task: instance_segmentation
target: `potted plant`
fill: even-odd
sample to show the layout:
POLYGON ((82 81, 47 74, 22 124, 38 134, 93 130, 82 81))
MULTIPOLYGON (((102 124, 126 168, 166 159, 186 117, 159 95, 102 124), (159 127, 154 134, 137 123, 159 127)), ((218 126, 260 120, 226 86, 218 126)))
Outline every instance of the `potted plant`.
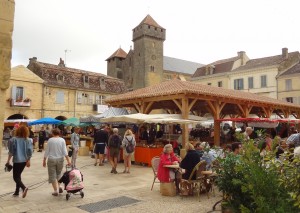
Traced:
POLYGON ((300 187, 299 185, 300 181, 299 170, 300 161, 295 160, 295 163, 282 161, 281 163, 275 160, 275 152, 269 152, 263 159, 260 155, 256 144, 260 144, 265 137, 262 136, 254 142, 254 140, 242 140, 243 148, 242 154, 239 155, 229 154, 224 159, 219 159, 219 166, 216 170, 218 176, 216 180, 216 184, 221 192, 223 192, 223 198, 222 209, 231 212, 300 212, 300 187))

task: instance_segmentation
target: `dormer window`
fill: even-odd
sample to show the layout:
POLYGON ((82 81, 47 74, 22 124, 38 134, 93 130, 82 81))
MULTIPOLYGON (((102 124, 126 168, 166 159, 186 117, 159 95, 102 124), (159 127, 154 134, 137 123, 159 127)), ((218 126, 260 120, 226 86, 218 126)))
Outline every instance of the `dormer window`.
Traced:
POLYGON ((64 82, 64 76, 61 74, 57 74, 56 76, 56 80, 60 82, 64 82))
POLYGON ((86 76, 83 76, 84 83, 87 84, 89 83, 89 76, 85 75, 86 76))
POLYGON ((105 89, 105 78, 100 78, 100 87, 101 89, 105 89))

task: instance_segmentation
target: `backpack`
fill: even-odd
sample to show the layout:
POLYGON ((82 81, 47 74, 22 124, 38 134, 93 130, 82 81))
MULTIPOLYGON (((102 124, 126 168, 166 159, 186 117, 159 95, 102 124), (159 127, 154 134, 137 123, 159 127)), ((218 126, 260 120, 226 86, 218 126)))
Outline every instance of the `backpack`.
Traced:
POLYGON ((126 147, 126 152, 129 154, 134 152, 134 146, 132 142, 133 141, 133 137, 130 142, 127 137, 125 137, 128 142, 128 145, 126 147))
POLYGON ((111 138, 109 145, 110 146, 115 148, 119 148, 120 144, 120 140, 121 141, 119 136, 117 135, 112 135, 111 138))

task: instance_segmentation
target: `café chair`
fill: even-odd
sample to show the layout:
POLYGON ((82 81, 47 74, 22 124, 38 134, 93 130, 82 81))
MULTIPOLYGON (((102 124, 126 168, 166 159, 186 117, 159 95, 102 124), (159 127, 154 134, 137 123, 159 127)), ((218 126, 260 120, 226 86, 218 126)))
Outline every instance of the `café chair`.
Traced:
POLYGON ((154 176, 153 182, 152 184, 151 191, 152 191, 154 184, 155 183, 159 183, 161 182, 156 182, 158 169, 159 164, 160 160, 160 157, 158 156, 156 156, 152 158, 151 161, 152 168, 154 176))
POLYGON ((201 172, 206 170, 206 161, 203 160, 196 164, 191 173, 188 180, 184 180, 183 178, 179 184, 180 195, 193 195, 195 191, 196 192, 200 202, 200 193, 204 186, 203 187, 204 182, 204 178, 205 176, 201 172), (196 176, 196 177, 194 180, 193 177, 196 176))

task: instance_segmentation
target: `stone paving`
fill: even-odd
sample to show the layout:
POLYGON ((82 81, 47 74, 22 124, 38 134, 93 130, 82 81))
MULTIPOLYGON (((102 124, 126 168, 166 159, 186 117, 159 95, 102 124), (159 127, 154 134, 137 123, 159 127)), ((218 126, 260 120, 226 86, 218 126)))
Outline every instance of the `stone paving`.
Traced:
MULTIPOLYGON (((200 203, 197 196, 191 197, 184 197, 178 196, 172 197, 162 196, 159 191, 159 183, 155 183, 152 191, 150 190, 153 179, 153 173, 151 167, 147 167, 139 165, 133 165, 130 174, 123 174, 123 163, 119 164, 117 169, 119 174, 110 174, 111 166, 107 163, 103 166, 94 166, 94 160, 89 156, 79 156, 77 166, 83 174, 84 182, 85 186, 83 190, 84 194, 84 198, 72 194, 68 202, 66 199, 66 191, 57 197, 52 196, 52 186, 47 181, 47 169, 41 166, 44 152, 34 152, 31 162, 31 167, 24 170, 22 177, 23 182, 29 189, 26 198, 18 197, 12 197, 15 188, 15 184, 12 177, 12 172, 4 172, 4 168, 0 170, 1 183, 0 198, 0 212, 11 213, 25 213, 47 212, 56 213, 65 212, 80 213, 89 212, 78 208, 81 206, 111 199, 124 198, 129 198, 138 200, 138 202, 120 207, 113 206, 105 210, 97 209, 92 212, 154 212, 196 212, 205 213, 211 211, 214 204, 222 198, 219 192, 216 196, 212 196, 208 199, 206 195, 200 195, 200 203)), ((7 152, 3 147, 0 159, 0 164, 3 168, 7 160, 7 152)))

